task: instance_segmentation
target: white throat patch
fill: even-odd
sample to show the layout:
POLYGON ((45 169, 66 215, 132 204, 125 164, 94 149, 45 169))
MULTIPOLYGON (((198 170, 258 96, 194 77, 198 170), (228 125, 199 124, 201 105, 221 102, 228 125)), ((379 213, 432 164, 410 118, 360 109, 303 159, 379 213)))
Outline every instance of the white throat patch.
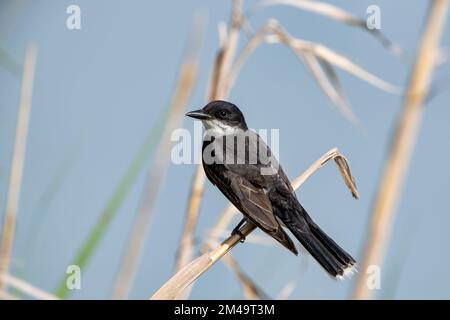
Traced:
POLYGON ((204 126, 207 131, 207 135, 214 136, 220 136, 234 134, 235 134, 242 130, 239 128, 227 125, 219 121, 214 119, 215 120, 203 120, 202 122, 204 126))

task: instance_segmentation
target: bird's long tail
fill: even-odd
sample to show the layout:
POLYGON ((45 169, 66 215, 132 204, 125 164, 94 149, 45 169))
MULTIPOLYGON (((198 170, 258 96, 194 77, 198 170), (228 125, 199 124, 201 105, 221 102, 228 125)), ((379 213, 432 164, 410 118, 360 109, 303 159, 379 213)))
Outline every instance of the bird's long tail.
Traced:
POLYGON ((287 224, 285 220, 285 223, 288 228, 301 243, 305 248, 330 275, 337 278, 341 278, 352 273, 354 271, 356 271, 356 261, 345 251, 337 244, 322 230, 319 227, 309 216, 305 210, 301 207, 297 210, 294 216, 287 224))

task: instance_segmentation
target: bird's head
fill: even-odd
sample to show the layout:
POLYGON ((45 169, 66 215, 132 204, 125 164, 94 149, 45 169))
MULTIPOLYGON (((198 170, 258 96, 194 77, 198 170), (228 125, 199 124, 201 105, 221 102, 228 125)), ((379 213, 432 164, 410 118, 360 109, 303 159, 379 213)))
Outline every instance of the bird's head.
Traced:
POLYGON ((220 135, 233 134, 238 130, 242 130, 246 131, 248 129, 243 114, 236 105, 226 101, 217 100, 209 103, 206 106, 199 110, 188 112, 186 116, 201 120, 207 130, 212 130, 220 135))

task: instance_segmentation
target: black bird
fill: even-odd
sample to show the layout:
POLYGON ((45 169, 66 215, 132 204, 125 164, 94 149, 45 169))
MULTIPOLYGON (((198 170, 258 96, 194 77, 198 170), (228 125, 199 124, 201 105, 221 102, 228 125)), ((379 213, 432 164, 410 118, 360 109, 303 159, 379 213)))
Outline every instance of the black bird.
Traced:
POLYGON ((242 113, 234 104, 224 101, 214 101, 207 104, 203 109, 186 113, 187 116, 201 120, 206 130, 202 150, 203 167, 208 178, 242 213, 245 217, 232 232, 239 232, 239 228, 247 219, 275 239, 292 252, 297 255, 297 250, 293 242, 280 225, 287 227, 306 249, 331 276, 339 278, 352 272, 356 266, 355 260, 332 240, 311 218, 299 202, 289 180, 266 144, 254 131, 248 129, 246 122, 242 113))

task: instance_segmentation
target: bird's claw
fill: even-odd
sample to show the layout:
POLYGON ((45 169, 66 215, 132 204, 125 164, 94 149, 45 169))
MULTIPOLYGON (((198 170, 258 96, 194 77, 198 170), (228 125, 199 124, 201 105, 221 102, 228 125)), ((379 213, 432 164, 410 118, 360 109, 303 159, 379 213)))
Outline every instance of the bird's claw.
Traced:
POLYGON ((244 243, 246 238, 245 237, 243 233, 238 229, 237 230, 233 230, 231 234, 232 236, 235 235, 239 235, 241 239, 240 240, 241 243, 244 243))

